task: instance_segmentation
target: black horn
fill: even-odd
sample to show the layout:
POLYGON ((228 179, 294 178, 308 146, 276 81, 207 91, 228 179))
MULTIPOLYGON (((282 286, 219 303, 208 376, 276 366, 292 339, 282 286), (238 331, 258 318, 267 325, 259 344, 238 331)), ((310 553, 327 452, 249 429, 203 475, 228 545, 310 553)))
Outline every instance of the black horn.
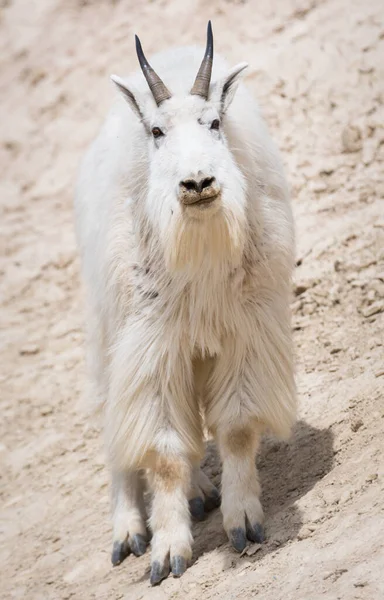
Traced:
POLYGON ((158 106, 165 100, 171 98, 171 94, 163 82, 150 65, 147 60, 143 52, 142 48, 141 43, 137 35, 135 35, 136 45, 136 50, 139 62, 145 78, 151 91, 154 98, 158 106))
POLYGON ((208 99, 209 88, 210 84, 213 60, 213 36, 211 22, 209 20, 207 30, 207 38, 205 54, 193 86, 190 93, 193 95, 198 95, 202 97, 206 100, 208 99))

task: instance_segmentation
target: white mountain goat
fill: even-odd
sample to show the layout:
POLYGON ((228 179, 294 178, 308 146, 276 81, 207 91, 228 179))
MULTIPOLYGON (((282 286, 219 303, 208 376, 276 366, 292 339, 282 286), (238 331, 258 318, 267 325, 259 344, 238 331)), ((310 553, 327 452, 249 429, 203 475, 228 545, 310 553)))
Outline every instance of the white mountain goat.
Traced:
POLYGON ((204 453, 203 427, 214 436, 222 460, 221 505, 225 530, 235 550, 242 552, 248 540, 260 542, 264 540, 263 517, 255 458, 263 430, 269 430, 283 438, 288 437, 296 412, 289 306, 291 275, 294 263, 294 236, 289 197, 280 159, 250 94, 239 82, 245 62, 228 71, 223 60, 216 58, 213 67, 213 36, 209 22, 205 55, 198 71, 202 50, 188 47, 155 55, 152 65, 164 77, 165 85, 145 58, 138 37, 135 42, 141 71, 128 79, 112 76, 124 99, 119 98, 96 141, 91 146, 82 165, 76 193, 76 224, 84 277, 88 288, 90 366, 94 383, 94 395, 103 406, 106 442, 112 474, 113 532, 112 564, 119 564, 129 552, 144 554, 147 543, 146 515, 143 505, 143 472, 153 493, 149 524, 152 532, 151 583, 156 585, 171 572, 179 577, 186 569, 192 553, 190 514, 202 519, 205 510, 219 504, 219 494, 198 466, 204 453))

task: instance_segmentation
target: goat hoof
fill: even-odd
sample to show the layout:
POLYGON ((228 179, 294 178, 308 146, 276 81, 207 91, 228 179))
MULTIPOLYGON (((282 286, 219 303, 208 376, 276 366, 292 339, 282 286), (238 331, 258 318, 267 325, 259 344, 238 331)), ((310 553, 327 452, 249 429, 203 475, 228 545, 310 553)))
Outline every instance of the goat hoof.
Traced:
POLYGON ((165 564, 161 565, 159 561, 155 561, 151 564, 150 583, 153 586, 160 584, 160 582, 168 576, 169 572, 169 564, 167 561, 165 564))
POLYGON ((221 499, 219 491, 215 488, 214 488, 209 495, 206 496, 205 505, 205 509, 208 513, 209 512, 219 507, 221 503, 221 499))
POLYGON ((113 544, 113 546, 111 558, 112 565, 115 566, 119 565, 129 554, 129 547, 126 541, 122 542, 116 541, 113 544))
POLYGON ((200 521, 204 520, 205 515, 204 506, 204 502, 202 498, 200 497, 196 497, 189 500, 189 506, 191 515, 197 520, 200 521))
POLYGON ((132 537, 129 542, 130 548, 132 551, 134 555, 138 557, 143 555, 146 551, 147 546, 147 542, 146 538, 142 535, 141 534, 137 534, 132 537))
POLYGON ((245 548, 247 543, 246 532, 242 527, 238 527, 231 530, 229 534, 229 538, 230 542, 233 547, 237 552, 242 552, 245 548))
POLYGON ((247 518, 246 529, 247 538, 251 541, 257 543, 261 543, 265 541, 265 534, 264 527, 259 523, 255 523, 255 524, 251 526, 247 518))
POLYGON ((186 571, 187 567, 187 563, 185 558, 181 556, 177 556, 173 557, 171 563, 171 568, 173 576, 173 577, 179 577, 186 571))

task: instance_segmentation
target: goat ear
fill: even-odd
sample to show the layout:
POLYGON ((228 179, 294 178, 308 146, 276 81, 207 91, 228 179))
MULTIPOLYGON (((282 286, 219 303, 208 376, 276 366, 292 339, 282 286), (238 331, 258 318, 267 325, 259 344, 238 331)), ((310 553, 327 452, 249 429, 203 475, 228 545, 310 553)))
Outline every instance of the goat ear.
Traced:
POLYGON ((232 68, 225 78, 219 81, 214 85, 211 96, 211 100, 219 104, 219 110, 221 114, 224 114, 230 105, 234 97, 242 75, 243 71, 248 67, 248 63, 242 62, 232 68))
POLYGON ((110 77, 113 82, 131 107, 140 120, 143 120, 143 114, 138 102, 134 94, 127 86, 123 79, 118 76, 113 74, 110 77))

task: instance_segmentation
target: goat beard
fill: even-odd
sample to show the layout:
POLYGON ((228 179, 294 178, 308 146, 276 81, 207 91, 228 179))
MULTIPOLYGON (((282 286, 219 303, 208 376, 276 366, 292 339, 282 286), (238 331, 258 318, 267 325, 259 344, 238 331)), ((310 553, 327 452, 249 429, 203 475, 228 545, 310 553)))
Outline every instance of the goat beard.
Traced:
POLYGON ((184 214, 180 211, 174 212, 173 217, 163 237, 163 243, 166 267, 170 272, 181 271, 186 272, 190 275, 196 275, 201 269, 210 268, 218 270, 237 267, 241 262, 246 238, 246 221, 244 211, 236 207, 237 211, 223 206, 212 216, 204 215, 200 219, 184 214))

